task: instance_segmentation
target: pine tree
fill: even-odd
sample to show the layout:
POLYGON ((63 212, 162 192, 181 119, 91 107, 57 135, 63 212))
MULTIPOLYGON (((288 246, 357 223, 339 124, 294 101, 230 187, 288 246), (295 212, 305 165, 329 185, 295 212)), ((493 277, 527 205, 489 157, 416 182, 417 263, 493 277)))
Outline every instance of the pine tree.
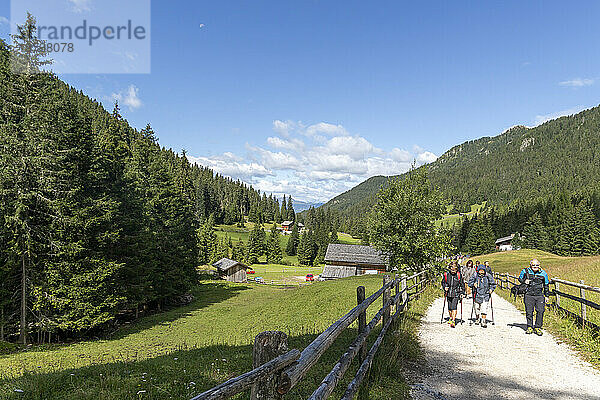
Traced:
POLYGON ((523 243, 526 248, 543 250, 548 251, 550 243, 549 242, 549 236, 539 214, 537 212, 531 216, 523 229, 524 243, 523 243))
POLYGON ((279 233, 276 228, 276 225, 274 224, 271 229, 271 233, 269 234, 267 246, 267 263, 272 264, 277 264, 281 263, 283 257, 280 242, 279 233))
POLYGON ((292 196, 290 195, 288 196, 287 213, 287 220, 294 222, 296 221, 296 215, 294 210, 292 196))
POLYGON ((287 243, 285 252, 289 256, 294 256, 297 254, 297 250, 299 243, 300 239, 299 232, 297 224, 294 224, 292 231, 287 243))

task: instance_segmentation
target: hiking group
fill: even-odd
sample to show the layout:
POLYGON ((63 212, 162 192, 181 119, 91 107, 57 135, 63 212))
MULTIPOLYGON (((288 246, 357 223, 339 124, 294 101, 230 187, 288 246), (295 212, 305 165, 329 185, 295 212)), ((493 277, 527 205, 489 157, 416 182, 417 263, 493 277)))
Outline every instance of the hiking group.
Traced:
MULTIPOLYGON (((460 322, 464 322, 462 315, 462 298, 473 298, 470 321, 486 329, 488 325, 487 314, 491 308, 491 321, 494 325, 493 308, 493 303, 491 295, 496 288, 496 283, 489 262, 482 264, 477 260, 474 267, 472 260, 468 260, 465 266, 460 269, 457 260, 452 260, 449 265, 448 269, 443 275, 441 285, 444 292, 444 314, 447 302, 449 315, 448 322, 451 327, 455 329, 459 304, 461 311, 460 322)), ((526 313, 527 326, 526 333, 542 335, 543 316, 545 309, 545 304, 549 302, 549 279, 547 273, 541 268, 539 260, 532 259, 529 266, 521 271, 519 277, 520 285, 515 287, 514 294, 523 294, 526 313)), ((442 313, 442 323, 445 317, 442 313)))

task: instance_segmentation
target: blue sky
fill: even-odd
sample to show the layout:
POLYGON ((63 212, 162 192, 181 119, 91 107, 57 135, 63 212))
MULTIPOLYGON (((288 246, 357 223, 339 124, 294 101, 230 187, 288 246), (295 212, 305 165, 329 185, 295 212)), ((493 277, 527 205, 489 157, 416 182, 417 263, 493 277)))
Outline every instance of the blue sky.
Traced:
MULTIPOLYGON (((151 74, 61 75, 64 80, 112 108, 113 99, 120 99, 124 116, 137 128, 152 124, 162 145, 179 150, 186 149, 191 159, 276 194, 290 193, 298 199, 311 201, 326 200, 373 175, 403 173, 414 158, 420 163, 431 161, 455 144, 485 136, 493 136, 516 124, 535 125, 545 120, 600 104, 600 58, 597 22, 600 11, 600 2, 577 2, 577 6, 557 1, 450 2, 348 1, 153 1, 152 6, 151 74)), ((65 7, 79 7, 83 16, 102 6, 101 0, 61 0, 65 7)), ((10 3, 0 0, 0 37, 7 38, 10 3)))

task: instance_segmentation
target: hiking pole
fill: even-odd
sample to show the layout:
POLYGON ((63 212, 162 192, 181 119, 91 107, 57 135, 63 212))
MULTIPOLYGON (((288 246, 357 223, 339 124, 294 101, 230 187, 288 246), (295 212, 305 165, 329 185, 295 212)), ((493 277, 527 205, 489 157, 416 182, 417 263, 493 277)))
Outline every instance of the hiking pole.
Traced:
POLYGON ((476 293, 473 287, 472 296, 472 307, 470 321, 470 326, 472 326, 473 322, 473 315, 475 308, 475 301, 476 293))
POLYGON ((492 318, 492 325, 495 325, 494 311, 493 306, 493 300, 491 292, 490 295, 490 303, 492 318))
POLYGON ((460 299, 461 309, 461 316, 460 314, 461 324, 465 323, 464 322, 463 317, 463 302, 462 295, 460 299))
POLYGON ((443 322, 445 309, 446 299, 446 292, 444 292, 444 302, 443 306, 441 319, 440 323, 442 324, 443 322))

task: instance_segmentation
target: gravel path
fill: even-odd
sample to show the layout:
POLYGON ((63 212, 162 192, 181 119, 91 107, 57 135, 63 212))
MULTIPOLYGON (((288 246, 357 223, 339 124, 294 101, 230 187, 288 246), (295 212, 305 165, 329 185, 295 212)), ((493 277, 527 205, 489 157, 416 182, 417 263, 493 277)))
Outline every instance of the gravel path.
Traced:
POLYGON ((428 311, 419 330, 419 337, 427 362, 423 371, 417 372, 416 381, 412 393, 413 398, 418 400, 435 399, 441 400, 468 399, 518 399, 583 400, 600 399, 600 373, 589 364, 580 360, 574 351, 560 343, 547 332, 541 337, 525 334, 525 316, 510 303, 494 294, 493 300, 496 325, 489 323, 486 329, 469 323, 472 300, 463 300, 464 323, 453 329, 446 323, 440 324, 443 298, 436 299, 428 311))

